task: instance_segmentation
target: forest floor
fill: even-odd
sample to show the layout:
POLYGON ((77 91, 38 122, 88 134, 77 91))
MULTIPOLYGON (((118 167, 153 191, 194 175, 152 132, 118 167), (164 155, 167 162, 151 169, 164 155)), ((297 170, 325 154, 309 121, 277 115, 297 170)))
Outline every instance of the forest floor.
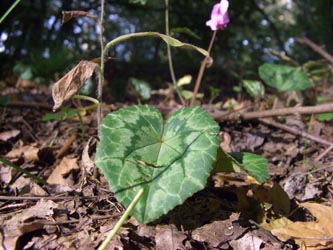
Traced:
MULTIPOLYGON (((333 237, 333 188, 332 184, 333 160, 333 150, 329 143, 333 141, 333 122, 320 121, 314 116, 295 113, 262 119, 236 120, 218 119, 224 140, 221 144, 224 150, 232 152, 251 152, 265 157, 269 161, 268 171, 269 177, 266 183, 261 185, 252 181, 242 174, 230 173, 219 173, 210 177, 205 189, 197 193, 163 217, 147 225, 141 224, 132 217, 127 221, 110 244, 108 249, 291 249, 332 249, 333 237), (282 128, 277 128, 275 122, 303 133, 303 135, 297 135, 282 128), (291 227, 287 229, 287 224, 297 227, 301 236, 291 227), (279 219, 283 224, 282 229, 274 224, 279 219), (305 138, 304 133, 311 134, 312 138, 305 138)), ((37 182, 4 163, 0 163, 0 249, 96 249, 106 237, 125 210, 110 191, 107 182, 93 164, 97 142, 96 111, 81 112, 81 121, 76 115, 67 119, 42 121, 46 114, 52 114, 52 101, 50 89, 39 86, 22 89, 6 86, 0 95, 10 97, 6 106, 0 106, 0 156, 4 159, 47 181, 48 185, 37 182)), ((114 104, 104 108, 104 114, 134 103, 114 104)), ((161 103, 154 103, 163 110, 176 109, 175 103, 161 103)), ((234 103, 240 107, 250 107, 254 105, 252 101, 244 100, 234 103)), ((206 106, 206 109, 213 113, 214 108, 206 106)), ((76 102, 71 104, 79 107, 80 103, 76 102)))

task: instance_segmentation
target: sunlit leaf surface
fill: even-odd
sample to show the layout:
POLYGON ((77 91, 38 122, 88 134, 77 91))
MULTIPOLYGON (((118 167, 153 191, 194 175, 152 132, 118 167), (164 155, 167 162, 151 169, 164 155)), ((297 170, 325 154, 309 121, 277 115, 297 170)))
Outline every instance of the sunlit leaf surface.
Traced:
POLYGON ((144 195, 136 206, 133 215, 139 221, 147 223, 158 218, 183 202, 194 193, 204 188, 216 156, 219 140, 217 134, 219 130, 217 123, 201 107, 192 107, 180 109, 171 116, 164 125, 159 111, 152 107, 147 105, 127 107, 112 113, 107 116, 101 124, 100 133, 101 139, 97 149, 95 161, 109 182, 110 188, 122 204, 127 207, 142 186, 145 190, 144 195))

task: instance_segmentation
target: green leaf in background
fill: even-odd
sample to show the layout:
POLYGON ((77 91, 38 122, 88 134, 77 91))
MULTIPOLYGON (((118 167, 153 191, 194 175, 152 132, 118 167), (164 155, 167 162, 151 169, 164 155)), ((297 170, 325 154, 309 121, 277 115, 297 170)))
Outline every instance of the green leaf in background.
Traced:
POLYGON ((247 174, 251 176, 260 183, 262 183, 266 181, 268 173, 267 172, 268 165, 267 161, 264 157, 250 153, 237 152, 229 153, 224 152, 220 147, 217 153, 217 157, 216 161, 213 166, 214 166, 214 173, 223 172, 231 172, 242 173, 246 172, 247 174))
POLYGON ((92 92, 94 85, 94 80, 93 82, 92 78, 89 78, 80 89, 79 92, 82 95, 88 95, 92 92))
POLYGON ((133 211, 133 216, 139 221, 145 223, 153 221, 183 202, 194 193, 204 188, 215 158, 219 143, 219 139, 216 135, 219 131, 219 126, 206 111, 199 107, 190 107, 181 109, 172 114, 164 125, 163 119, 159 111, 153 107, 145 105, 140 105, 121 109, 106 116, 100 127, 100 142, 97 148, 95 160, 96 165, 100 168, 108 181, 111 189, 122 204, 128 206, 138 191, 144 187, 145 192, 133 211))
POLYGON ((138 4, 144 5, 149 1, 147 0, 130 0, 130 3, 136 3, 134 4, 140 3, 138 4))
POLYGON ((42 121, 48 121, 55 120, 59 120, 59 121, 67 119, 79 114, 79 110, 70 108, 62 108, 62 110, 56 113, 49 113, 45 114, 42 118, 42 121))
POLYGON ((5 96, 0 96, 0 106, 4 106, 8 104, 9 102, 9 97, 5 96))
POLYGON ((143 80, 135 78, 130 78, 129 80, 129 84, 135 91, 143 100, 147 100, 150 99, 151 95, 151 88, 149 83, 143 80))
POLYGON ((245 172, 243 169, 241 164, 231 156, 219 147, 218 151, 217 152, 217 158, 214 164, 213 165, 214 173, 223 172, 237 172, 235 173, 245 172))
POLYGON ((179 86, 179 88, 182 87, 183 85, 187 85, 190 84, 192 80, 192 76, 190 75, 186 75, 184 76, 178 80, 176 84, 178 88, 179 86))
POLYGON ((184 34, 185 34, 196 39, 201 40, 201 39, 198 35, 188 28, 186 27, 176 27, 178 28, 174 28, 170 30, 170 31, 171 36, 175 36, 173 35, 177 33, 184 34))
POLYGON ((250 175, 254 178, 260 183, 261 183, 265 182, 268 176, 268 172, 267 167, 268 169, 268 164, 267 159, 261 156, 255 154, 244 152, 238 152, 236 153, 230 153, 230 155, 234 158, 240 163, 241 163, 242 168, 250 175))
MULTIPOLYGON (((183 97, 187 100, 191 99, 193 95, 193 92, 188 90, 181 90, 180 92, 183 97)), ((200 99, 204 97, 204 94, 202 93, 197 93, 196 99, 200 99)))
POLYGON ((248 80, 243 80, 242 83, 242 85, 250 96, 253 98, 259 97, 261 98, 263 97, 265 93, 265 89, 263 85, 260 81, 248 80))
POLYGON ((29 65, 26 65, 20 62, 16 64, 13 69, 14 74, 18 77, 25 80, 32 80, 34 76, 34 70, 33 66, 29 65))
POLYGON ((333 119, 333 113, 321 113, 323 114, 319 114, 317 117, 318 120, 321 121, 332 121, 333 119))
POLYGON ((300 68, 298 68, 282 65, 278 65, 266 63, 259 67, 259 74, 261 79, 268 85, 281 91, 288 91, 303 90, 310 87, 311 83, 308 77, 302 72, 300 68))

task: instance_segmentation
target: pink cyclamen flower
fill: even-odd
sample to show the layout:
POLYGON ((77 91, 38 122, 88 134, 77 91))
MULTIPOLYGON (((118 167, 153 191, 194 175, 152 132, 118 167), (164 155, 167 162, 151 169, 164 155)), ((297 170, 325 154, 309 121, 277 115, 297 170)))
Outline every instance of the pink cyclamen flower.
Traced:
POLYGON ((227 25, 229 22, 228 10, 229 4, 228 0, 221 0, 221 2, 217 4, 215 4, 211 13, 211 19, 205 23, 207 24, 205 25, 210 26, 210 27, 213 31, 225 29, 227 25))

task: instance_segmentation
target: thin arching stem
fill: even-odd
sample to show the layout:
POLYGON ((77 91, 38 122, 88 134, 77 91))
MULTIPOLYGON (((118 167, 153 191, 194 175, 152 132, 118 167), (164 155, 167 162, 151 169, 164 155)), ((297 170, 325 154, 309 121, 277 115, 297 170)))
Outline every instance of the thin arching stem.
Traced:
MULTIPOLYGON (((185 105, 185 102, 178 88, 177 89, 177 84, 175 75, 174 70, 172 56, 171 52, 171 48, 169 44, 167 44, 167 52, 169 67, 171 77, 174 88, 176 91, 182 103, 182 105, 185 105)), ((169 30, 169 5, 168 0, 165 0, 165 29, 166 35, 170 36, 169 35, 170 31, 169 30)))
POLYGON ((190 106, 193 106, 199 89, 202 79, 204 72, 205 69, 210 58, 210 54, 216 35, 217 31, 214 31, 207 51, 208 51, 208 54, 202 62, 200 67, 199 71, 195 85, 195 86, 190 104, 190 106))

